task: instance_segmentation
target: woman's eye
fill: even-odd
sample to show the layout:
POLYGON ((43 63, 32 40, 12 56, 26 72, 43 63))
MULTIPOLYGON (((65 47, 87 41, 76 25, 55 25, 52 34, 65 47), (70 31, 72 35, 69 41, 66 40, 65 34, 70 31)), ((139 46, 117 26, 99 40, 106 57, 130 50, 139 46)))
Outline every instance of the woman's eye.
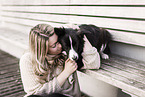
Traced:
POLYGON ((51 47, 54 48, 56 47, 56 44, 55 44, 51 47))
POLYGON ((56 42, 52 47, 53 48, 55 48, 59 43, 60 42, 56 42))

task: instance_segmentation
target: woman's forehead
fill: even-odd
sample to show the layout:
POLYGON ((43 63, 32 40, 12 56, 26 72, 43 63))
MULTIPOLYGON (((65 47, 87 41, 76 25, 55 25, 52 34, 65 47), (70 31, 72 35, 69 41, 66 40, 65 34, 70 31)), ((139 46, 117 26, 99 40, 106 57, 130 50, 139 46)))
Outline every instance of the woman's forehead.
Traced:
POLYGON ((53 34, 49 39, 49 44, 50 46, 56 43, 58 38, 59 37, 55 34, 53 34))

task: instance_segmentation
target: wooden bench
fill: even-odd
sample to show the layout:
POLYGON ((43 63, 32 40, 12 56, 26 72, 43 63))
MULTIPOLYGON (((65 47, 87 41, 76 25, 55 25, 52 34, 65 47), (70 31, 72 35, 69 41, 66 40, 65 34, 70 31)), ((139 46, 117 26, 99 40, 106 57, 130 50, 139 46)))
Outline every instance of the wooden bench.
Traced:
MULTIPOLYGON (((110 96, 109 94, 102 92, 107 88, 109 92, 118 91, 115 88, 117 88, 121 89, 125 92, 135 97, 145 97, 145 54, 145 37, 144 18, 145 14, 140 11, 145 9, 145 6, 140 4, 145 3, 144 1, 139 1, 135 0, 135 2, 130 2, 130 0, 127 0, 123 2, 120 0, 119 1, 111 0, 108 1, 104 0, 99 1, 97 0, 90 1, 90 0, 83 1, 79 0, 73 0, 69 1, 63 0, 60 2, 56 2, 53 0, 48 1, 42 0, 37 0, 37 2, 33 1, 25 0, 12 0, 10 1, 6 0, 2 2, 1 7, 2 11, 1 16, 2 20, 0 20, 1 25, 0 30, 0 49, 1 49, 19 58, 21 57, 24 52, 28 49, 28 34, 31 28, 39 23, 46 23, 56 27, 61 26, 68 23, 80 24, 81 23, 89 24, 93 24, 98 26, 109 30, 113 36, 114 40, 110 45, 112 53, 109 60, 103 60, 101 68, 98 70, 85 70, 81 72, 78 71, 79 78, 81 90, 85 93, 91 96, 96 97, 99 89, 103 87, 102 91, 100 91, 100 94, 103 95, 103 93, 109 97, 121 97, 115 93, 114 96, 110 96), (115 87, 112 91, 109 91, 109 86, 115 87), (97 83, 102 82, 100 87, 97 83)), ((99 96, 102 97, 107 97, 105 96, 99 96)), ((121 96, 126 97, 128 96, 121 96)))

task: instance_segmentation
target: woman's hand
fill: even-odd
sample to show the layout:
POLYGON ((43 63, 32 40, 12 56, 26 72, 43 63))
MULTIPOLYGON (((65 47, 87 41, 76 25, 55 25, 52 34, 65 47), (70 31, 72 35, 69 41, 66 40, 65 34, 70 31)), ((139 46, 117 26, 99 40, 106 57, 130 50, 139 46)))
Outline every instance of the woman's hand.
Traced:
POLYGON ((68 58, 65 62, 64 72, 68 74, 69 77, 74 71, 76 71, 78 67, 76 62, 71 60, 68 58))
POLYGON ((72 73, 76 71, 77 67, 78 67, 76 62, 69 59, 68 58, 65 62, 65 66, 63 71, 58 75, 57 79, 59 83, 60 86, 62 86, 67 79, 72 73))

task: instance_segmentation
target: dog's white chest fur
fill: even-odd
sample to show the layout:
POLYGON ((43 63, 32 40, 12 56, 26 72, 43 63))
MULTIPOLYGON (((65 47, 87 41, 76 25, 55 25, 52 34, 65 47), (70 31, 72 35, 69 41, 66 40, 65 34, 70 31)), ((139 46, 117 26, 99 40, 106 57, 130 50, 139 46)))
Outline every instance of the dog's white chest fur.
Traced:
POLYGON ((78 59, 78 55, 76 51, 74 49, 72 43, 72 39, 69 35, 69 37, 71 48, 69 52, 69 58, 72 60, 77 60, 78 59))

